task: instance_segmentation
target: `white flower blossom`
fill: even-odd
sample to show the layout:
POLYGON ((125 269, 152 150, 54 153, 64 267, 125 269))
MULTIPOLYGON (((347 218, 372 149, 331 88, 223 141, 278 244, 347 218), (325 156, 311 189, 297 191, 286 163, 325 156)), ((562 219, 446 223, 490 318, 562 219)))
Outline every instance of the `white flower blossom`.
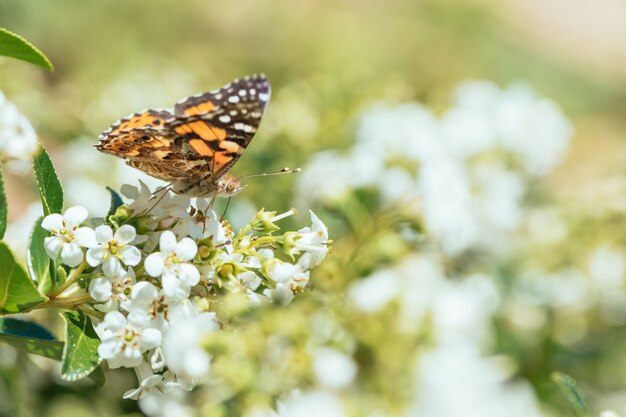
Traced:
POLYGON ((306 253, 297 261, 303 270, 307 270, 319 265, 326 255, 328 249, 327 244, 329 237, 327 228, 321 220, 311 211, 309 210, 312 224, 311 227, 304 228, 299 230, 295 239, 295 248, 306 253))
POLYGON ((164 379, 163 375, 157 374, 153 374, 152 370, 148 364, 143 361, 140 365, 134 368, 140 385, 137 388, 126 391, 123 395, 123 399, 132 399, 137 400, 153 394, 161 394, 170 390, 167 385, 163 383, 164 379))
POLYGON ((129 367, 135 367, 140 365, 143 360, 143 353, 150 349, 155 348, 161 344, 162 336, 161 331, 154 328, 146 327, 147 323, 144 316, 131 314, 127 317, 117 311, 111 311, 106 314, 103 321, 94 327, 101 341, 98 348, 98 352, 101 358, 106 359, 110 368, 129 367))
POLYGON ((134 227, 129 225, 124 225, 117 229, 114 235, 110 226, 106 225, 100 225, 95 230, 95 236, 97 244, 88 249, 86 257, 88 264, 95 267, 102 264, 102 270, 106 276, 112 277, 118 274, 122 268, 122 263, 127 266, 137 266, 141 260, 141 255, 140 250, 129 244, 136 239, 136 233, 134 227))
POLYGON ((44 245, 47 255, 54 260, 61 252, 61 260, 68 266, 73 267, 80 264, 84 256, 82 247, 91 247, 95 242, 95 238, 94 231, 87 227, 80 227, 80 224, 84 222, 87 218, 88 214, 87 210, 81 206, 75 206, 66 210, 64 215, 54 213, 45 217, 42 222, 42 227, 50 232, 52 236, 46 237, 44 241, 44 245))
POLYGON ((171 325, 163 340, 163 353, 169 368, 179 378, 189 377, 194 381, 206 375, 210 367, 210 356, 203 346, 205 339, 220 328, 214 312, 203 312, 189 302, 178 304, 176 311, 172 311, 171 325))
POLYGON ((96 278, 89 284, 89 294, 94 300, 101 303, 94 306, 97 309, 104 312, 118 310, 121 304, 129 299, 132 288, 136 281, 134 272, 130 267, 128 270, 120 269, 119 273, 110 278, 106 276, 96 278))
MULTIPOLYGON (((11 160, 20 160, 24 161, 29 160, 36 153, 38 144, 36 133, 27 118, 18 111, 14 104, 5 99, 4 95, 0 90, 0 155, 11 160)), ((18 164, 15 168, 21 168, 18 164)))
POLYGON ((145 260, 144 265, 147 273, 153 277, 161 277, 161 281, 164 293, 169 297, 187 297, 191 288, 199 282, 200 276, 198 269, 190 262, 196 256, 197 250, 197 245, 191 238, 184 238, 177 243, 174 233, 170 231, 166 231, 161 234, 159 245, 160 252, 156 252, 149 255, 145 260))

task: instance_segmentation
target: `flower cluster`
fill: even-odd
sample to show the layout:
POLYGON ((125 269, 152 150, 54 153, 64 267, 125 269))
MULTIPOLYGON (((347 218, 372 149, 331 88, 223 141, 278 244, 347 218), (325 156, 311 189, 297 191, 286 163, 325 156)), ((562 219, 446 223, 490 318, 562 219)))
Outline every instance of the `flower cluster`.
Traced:
POLYGON ((328 232, 324 224, 311 212, 312 226, 278 235, 276 222, 293 214, 293 209, 281 215, 261 210, 250 223, 236 234, 200 198, 193 205, 189 198, 166 195, 162 189, 152 193, 143 182, 139 187, 123 186, 123 194, 130 197, 130 203, 119 207, 94 228, 85 225, 89 213, 81 206, 70 207, 62 214, 52 214, 45 217, 41 226, 51 233, 44 241, 47 255, 73 269, 57 298, 88 299, 81 309, 97 318, 95 328, 101 341, 98 352, 111 368, 134 368, 139 381, 139 387, 127 392, 123 397, 138 399, 150 393, 165 393, 177 387, 189 390, 208 374, 212 356, 206 347, 213 334, 220 331, 222 324, 213 307, 224 296, 238 296, 251 307, 269 303, 287 304, 308 285, 310 270, 323 260, 327 252, 328 232))
POLYGON ((15 105, 7 100, 0 90, 0 160, 6 160, 10 162, 9 167, 17 169, 21 169, 23 165, 29 161, 36 151, 38 145, 36 133, 27 118, 18 111, 15 105))
POLYGON ((457 86, 453 104, 440 118, 421 104, 412 103, 395 106, 380 103, 362 115, 357 129, 356 142, 347 156, 328 150, 315 156, 300 178, 299 188, 300 199, 308 204, 313 199, 331 205, 341 201, 354 189, 376 189, 385 205, 401 206, 423 219, 430 238, 438 241, 447 254, 458 254, 471 247, 497 244, 502 234, 515 229, 520 225, 522 212, 520 205, 528 187, 528 180, 548 173, 560 160, 567 149, 572 133, 572 126, 554 103, 538 96, 526 86, 514 85, 502 90, 490 82, 470 81, 457 86), (332 176, 333 182, 324 180, 332 176))

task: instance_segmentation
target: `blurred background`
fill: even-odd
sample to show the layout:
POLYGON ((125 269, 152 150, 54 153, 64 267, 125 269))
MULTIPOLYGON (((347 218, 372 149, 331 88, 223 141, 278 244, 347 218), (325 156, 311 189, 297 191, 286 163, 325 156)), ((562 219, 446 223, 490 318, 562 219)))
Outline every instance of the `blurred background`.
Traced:
MULTIPOLYGON (((83 204, 97 217, 107 213, 109 196, 105 188, 135 182, 141 175, 91 148, 100 133, 116 120, 145 108, 167 108, 183 97, 216 88, 242 75, 265 72, 273 85, 272 99, 257 136, 232 171, 236 176, 300 165, 303 175, 250 179, 248 188, 233 200, 226 216, 236 225, 245 224, 261 207, 282 212, 296 205, 300 213, 284 227, 305 224, 311 207, 329 227, 334 249, 311 280, 311 290, 281 311, 259 310, 247 323, 250 333, 220 341, 213 382, 189 395, 133 402, 121 400, 121 394, 136 384, 131 372, 109 371, 103 389, 87 380, 72 384, 60 381, 56 364, 0 346, 0 416, 92 416, 142 415, 267 416, 267 406, 277 406, 280 417, 321 416, 572 416, 570 409, 549 376, 554 370, 572 374, 589 398, 592 415, 611 409, 623 416, 626 405, 626 237, 626 183, 624 179, 626 116, 626 3, 619 0, 492 1, 488 0, 328 0, 288 2, 278 0, 83 2, 64 0, 0 1, 0 25, 27 38, 50 58, 56 69, 51 73, 12 59, 0 59, 0 90, 28 120, 55 162, 66 193, 66 205, 83 204)), ((6 237, 17 252, 22 252, 33 222, 41 214, 34 181, 28 172, 5 173, 11 225, 6 237)))

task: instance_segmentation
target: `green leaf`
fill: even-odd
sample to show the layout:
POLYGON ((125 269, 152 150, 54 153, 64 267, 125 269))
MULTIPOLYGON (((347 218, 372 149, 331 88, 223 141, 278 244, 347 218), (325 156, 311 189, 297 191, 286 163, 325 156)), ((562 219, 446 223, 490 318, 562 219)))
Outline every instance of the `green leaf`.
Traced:
POLYGON ((44 148, 41 146, 39 153, 34 157, 33 166, 44 210, 46 216, 52 213, 60 213, 63 207, 63 191, 59 180, 56 174, 53 164, 44 148))
POLYGON ((4 184, 2 176, 2 172, 0 169, 0 240, 4 237, 7 225, 7 212, 8 214, 7 205, 7 201, 4 189, 4 184))
POLYGON ((18 263, 5 242, 0 241, 0 313, 18 313, 44 301, 44 299, 39 293, 26 273, 18 263))
POLYGON ((104 371, 101 365, 99 365, 90 375, 89 373, 89 378, 96 382, 99 386, 103 386, 105 384, 106 380, 104 371))
POLYGON ((108 217, 115 214, 117 209, 124 204, 122 199, 120 195, 110 187, 107 187, 107 190, 110 192, 111 196, 111 203, 110 208, 108 213, 108 217))
POLYGON ((53 70, 53 66, 48 58, 40 51, 22 37, 3 28, 0 28, 0 55, 7 56, 25 61, 39 66, 51 71, 53 70))
POLYGON ((0 317, 0 342, 5 342, 20 349, 23 349, 30 353, 57 360, 61 360, 63 351, 63 343, 56 340, 48 330, 36 323, 19 319, 0 317))
POLYGON ((553 372, 551 376, 552 381, 558 385, 573 413, 577 417, 589 416, 588 412, 586 400, 580 391, 579 391, 575 380, 568 375, 560 372, 553 372))
POLYGON ((50 272, 50 266, 51 260, 48 256, 44 248, 44 239, 49 236, 49 233, 41 227, 43 217, 40 217, 36 222, 30 235, 27 250, 27 262, 28 270, 32 280, 35 282, 40 293, 46 294, 52 289, 53 285, 50 272))
POLYGON ((62 378, 69 381, 74 381, 85 377, 94 371, 99 365, 101 361, 97 349, 100 342, 89 318, 80 312, 66 312, 62 314, 66 324, 66 340, 62 358, 61 375, 62 378))

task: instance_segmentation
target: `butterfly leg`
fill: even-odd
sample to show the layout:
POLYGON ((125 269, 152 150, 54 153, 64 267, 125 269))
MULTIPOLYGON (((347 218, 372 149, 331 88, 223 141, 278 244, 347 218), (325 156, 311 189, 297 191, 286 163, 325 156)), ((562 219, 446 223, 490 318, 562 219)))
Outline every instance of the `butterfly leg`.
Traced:
POLYGON ((227 201, 226 206, 222 215, 220 219, 220 223, 221 222, 224 220, 225 214, 226 214, 229 207, 230 201, 231 203, 232 196, 230 196, 227 201))
POLYGON ((154 192, 153 193, 153 197, 151 197, 156 199, 155 203, 147 210, 142 214, 144 215, 150 213, 163 199, 168 193, 169 192, 171 188, 171 184, 163 188, 159 189, 154 192), (157 194, 162 192, 162 193, 157 199, 157 194))

